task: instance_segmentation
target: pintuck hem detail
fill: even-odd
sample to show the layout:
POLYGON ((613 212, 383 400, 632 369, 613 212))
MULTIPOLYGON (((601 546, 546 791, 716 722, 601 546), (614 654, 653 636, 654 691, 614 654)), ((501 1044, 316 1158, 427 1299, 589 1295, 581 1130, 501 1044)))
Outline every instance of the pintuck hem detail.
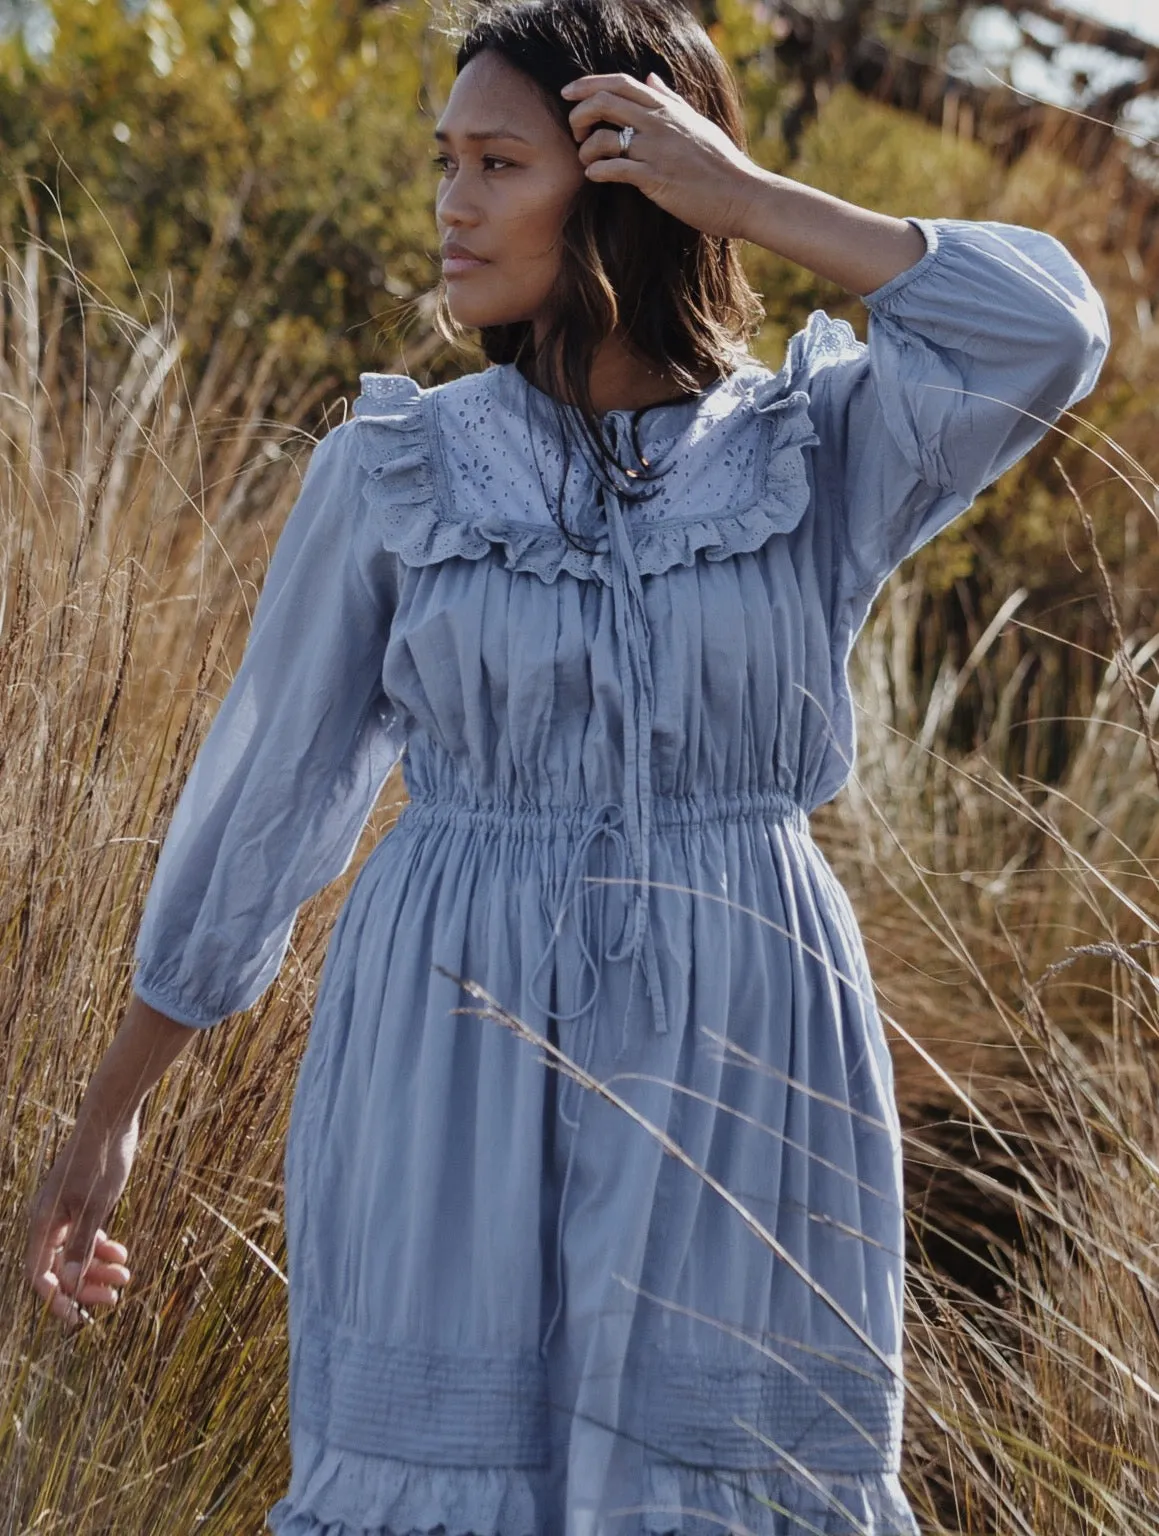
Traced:
MULTIPOLYGON (((810 1350, 781 1341, 764 1359, 750 1343, 737 1343, 712 1356, 650 1349, 639 1366, 623 1409, 622 1429, 665 1464, 793 1474, 802 1466, 819 1476, 876 1475, 899 1467, 904 1383, 900 1361, 875 1362, 862 1349, 827 1350, 824 1358, 810 1358, 810 1350)), ((547 1369, 536 1350, 507 1353, 451 1352, 380 1342, 310 1309, 306 1314, 294 1364, 294 1416, 316 1439, 373 1457, 386 1445, 406 1463, 535 1471, 552 1463, 547 1369)))
POLYGON ((292 1377, 292 1482, 267 1519, 274 1536, 722 1536, 920 1536, 899 1481, 902 1389, 899 1371, 872 1371, 862 1356, 811 1362, 808 1380, 791 1364, 742 1368, 731 1357, 701 1359, 663 1353, 640 1365, 625 1410, 629 1442, 653 1447, 642 1451, 630 1508, 585 1516, 583 1487, 563 1489, 568 1449, 549 1443, 547 1381, 533 1352, 502 1357, 385 1346, 332 1323, 314 1310, 305 1318, 292 1377), (567 1507, 569 1527, 557 1530, 554 1512, 567 1507))

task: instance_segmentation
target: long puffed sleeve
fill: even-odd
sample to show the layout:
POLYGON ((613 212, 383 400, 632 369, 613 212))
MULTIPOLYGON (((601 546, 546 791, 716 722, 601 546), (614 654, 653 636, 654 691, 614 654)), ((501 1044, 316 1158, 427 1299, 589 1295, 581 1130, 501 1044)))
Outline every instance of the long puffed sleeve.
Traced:
POLYGON ((373 804, 405 745, 401 720, 382 689, 382 664, 397 595, 397 561, 382 546, 366 513, 350 422, 325 435, 313 451, 300 491, 270 560, 241 663, 204 739, 178 800, 148 893, 135 949, 134 989, 145 1002, 184 1024, 206 1028, 255 1002, 281 969, 299 905, 346 870, 373 804))
POLYGON ((835 542, 843 549, 845 588, 856 612, 854 631, 887 574, 975 501, 976 496, 1036 444, 1065 411, 1092 391, 1110 344, 1105 306, 1085 273, 1058 240, 1042 232, 1004 223, 909 219, 924 234, 928 250, 914 265, 863 299, 869 311, 868 344, 861 344, 847 325, 817 314, 791 344, 795 373, 810 391, 811 410, 821 440, 819 474, 835 542))

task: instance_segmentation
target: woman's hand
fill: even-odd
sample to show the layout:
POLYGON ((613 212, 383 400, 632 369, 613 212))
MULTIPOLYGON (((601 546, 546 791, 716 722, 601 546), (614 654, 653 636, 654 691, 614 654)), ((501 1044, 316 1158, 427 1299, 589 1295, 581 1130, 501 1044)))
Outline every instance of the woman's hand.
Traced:
POLYGON ((105 1219, 125 1188, 137 1147, 138 1123, 135 1114, 129 1123, 110 1128, 94 1120, 79 1120, 60 1152, 48 1176, 28 1208, 29 1230, 26 1258, 26 1278, 58 1319, 75 1326, 92 1320, 84 1307, 115 1306, 121 1289, 131 1277, 125 1264, 129 1253, 121 1243, 110 1240, 99 1223, 105 1219), (71 1278, 67 1266, 77 1264, 77 1279, 71 1278))
POLYGON ((746 240, 797 263, 858 295, 870 294, 916 264, 926 254, 926 238, 911 222, 866 209, 763 169, 741 151, 721 128, 700 114, 652 72, 643 83, 624 73, 580 77, 561 89, 565 98, 578 103, 568 116, 588 179, 632 184, 677 219, 708 234, 746 240), (619 147, 618 128, 596 127, 601 122, 636 128, 626 158, 619 147))
POLYGON ((654 72, 643 83, 624 73, 582 76, 562 89, 563 98, 577 103, 569 115, 573 133, 580 142, 579 154, 589 180, 622 182, 635 186, 675 218, 710 235, 746 239, 745 230, 755 194, 765 174, 715 123, 698 113, 654 72), (619 147, 619 125, 636 128, 626 158, 619 147), (617 124, 615 128, 596 126, 602 123, 617 124))

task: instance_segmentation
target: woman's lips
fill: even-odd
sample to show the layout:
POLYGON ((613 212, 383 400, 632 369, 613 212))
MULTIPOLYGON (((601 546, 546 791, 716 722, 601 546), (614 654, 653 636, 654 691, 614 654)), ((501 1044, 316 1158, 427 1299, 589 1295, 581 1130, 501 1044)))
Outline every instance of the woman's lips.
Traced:
POLYGON ((471 257, 448 256, 442 260, 442 270, 444 277, 462 276, 475 271, 488 264, 487 260, 471 257))

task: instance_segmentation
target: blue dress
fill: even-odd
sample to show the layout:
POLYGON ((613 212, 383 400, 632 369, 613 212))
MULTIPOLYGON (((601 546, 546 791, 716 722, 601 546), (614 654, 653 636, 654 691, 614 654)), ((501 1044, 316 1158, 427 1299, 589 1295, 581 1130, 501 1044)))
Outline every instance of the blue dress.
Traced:
MULTIPOLYGON (((425 390, 406 377, 365 374, 353 417, 320 440, 267 572, 243 660, 187 778, 149 892, 136 950, 135 991, 172 1018, 205 1028, 254 1003, 279 973, 299 905, 343 872, 387 775, 401 758, 409 803, 358 873, 331 934, 285 1148, 292 1482, 266 1518, 276 1536, 717 1536, 728 1530, 767 1536, 912 1536, 919 1530, 901 1487, 903 1252, 902 1164, 892 1068, 856 918, 808 819, 846 782, 856 749, 846 660, 880 584, 1093 388, 1107 348, 1106 312, 1082 270, 1052 237, 1013 225, 914 219, 928 246, 918 263, 868 297, 869 339, 815 311, 775 373, 751 359, 697 397, 648 409, 640 419, 640 452, 664 472, 651 499, 631 506, 574 453, 565 478, 549 398, 504 364, 425 390), (617 1095, 615 1103, 551 1068, 542 1049, 482 1007, 455 979, 465 977, 617 1095), (564 514, 587 551, 570 546, 550 517, 563 478, 564 514), (708 1176, 665 1151, 659 1131, 708 1176)), ((610 441, 630 453, 630 411, 602 417, 610 441)))

